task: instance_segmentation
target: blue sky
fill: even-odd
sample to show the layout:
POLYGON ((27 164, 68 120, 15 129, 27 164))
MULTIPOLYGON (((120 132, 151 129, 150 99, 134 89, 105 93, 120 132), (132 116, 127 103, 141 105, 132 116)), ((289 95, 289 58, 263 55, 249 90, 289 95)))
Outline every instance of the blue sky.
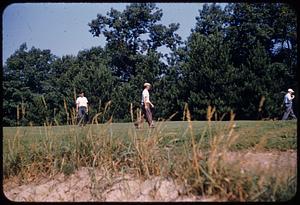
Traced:
MULTIPOLYGON (((22 43, 26 43, 29 50, 33 46, 42 49, 50 49, 52 54, 61 57, 64 55, 77 55, 78 51, 90 48, 94 46, 105 46, 105 40, 103 36, 97 37, 93 37, 89 30, 88 22, 96 18, 97 14, 105 15, 112 7, 120 11, 124 10, 127 4, 123 3, 15 3, 7 6, 3 12, 2 17, 2 32, 3 50, 2 54, 3 64, 5 63, 6 59, 16 51, 22 43)), ((203 3, 157 3, 156 6, 163 10, 163 16, 160 23, 166 25, 173 23, 180 23, 180 28, 177 33, 185 40, 190 34, 191 29, 195 27, 196 21, 195 17, 199 15, 199 9, 202 9, 203 3)))

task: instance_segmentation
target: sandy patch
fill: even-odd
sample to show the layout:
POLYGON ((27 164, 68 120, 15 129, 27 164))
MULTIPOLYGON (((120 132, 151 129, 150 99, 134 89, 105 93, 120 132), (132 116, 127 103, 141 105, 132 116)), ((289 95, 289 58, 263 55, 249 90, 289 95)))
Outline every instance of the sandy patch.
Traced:
MULTIPOLYGON (((145 180, 137 179, 133 176, 127 175, 110 176, 107 172, 90 168, 82 167, 73 174, 66 176, 59 174, 51 178, 44 177, 27 184, 18 185, 13 178, 5 181, 3 186, 5 195, 9 200, 16 201, 51 202, 109 201, 199 201, 220 201, 220 199, 213 197, 209 197, 190 195, 185 194, 187 187, 176 183, 174 180, 169 178, 155 177, 145 180)), ((297 154, 294 150, 287 152, 230 152, 224 153, 223 159, 228 163, 234 165, 237 160, 241 162, 241 171, 275 170, 277 172, 284 172, 289 170, 294 174, 297 167, 297 154)))

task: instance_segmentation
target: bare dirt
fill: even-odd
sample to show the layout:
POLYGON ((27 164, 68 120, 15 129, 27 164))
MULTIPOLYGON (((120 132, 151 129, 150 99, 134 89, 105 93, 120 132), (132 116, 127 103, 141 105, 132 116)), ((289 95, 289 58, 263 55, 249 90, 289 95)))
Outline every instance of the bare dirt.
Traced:
MULTIPOLYGON (((145 180, 134 177, 127 174, 122 175, 112 176, 105 170, 97 170, 90 168, 82 167, 73 174, 66 176, 62 174, 57 174, 51 177, 45 177, 37 179, 32 182, 25 184, 18 184, 13 178, 5 180, 3 186, 5 195, 9 200, 14 201, 54 202, 107 201, 137 201, 141 202, 152 201, 223 201, 216 197, 196 196, 191 194, 187 194, 188 187, 178 184, 174 180, 169 178, 155 177, 145 180)), ((224 160, 234 166, 235 162, 239 161, 241 172, 254 171, 273 170, 277 172, 285 172, 289 170, 296 173, 297 163, 296 159, 297 155, 296 151, 278 152, 229 152, 224 154, 224 160)))

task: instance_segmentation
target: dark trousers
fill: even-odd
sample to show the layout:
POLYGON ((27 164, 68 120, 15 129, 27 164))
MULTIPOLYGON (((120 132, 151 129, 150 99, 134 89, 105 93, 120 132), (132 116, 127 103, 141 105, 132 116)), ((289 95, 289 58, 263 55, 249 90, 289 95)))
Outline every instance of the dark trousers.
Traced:
POLYGON ((87 120, 87 114, 86 112, 87 108, 83 106, 81 106, 80 108, 79 106, 78 113, 79 121, 78 125, 82 124, 80 123, 86 124, 87 120))
POLYGON ((289 116, 290 115, 291 115, 293 119, 297 119, 293 111, 291 103, 290 105, 285 105, 285 110, 284 114, 282 118, 282 120, 287 120, 289 116))
POLYGON ((148 121, 149 126, 152 125, 152 113, 150 107, 150 105, 147 105, 146 108, 144 104, 142 104, 142 115, 145 116, 147 123, 148 121))

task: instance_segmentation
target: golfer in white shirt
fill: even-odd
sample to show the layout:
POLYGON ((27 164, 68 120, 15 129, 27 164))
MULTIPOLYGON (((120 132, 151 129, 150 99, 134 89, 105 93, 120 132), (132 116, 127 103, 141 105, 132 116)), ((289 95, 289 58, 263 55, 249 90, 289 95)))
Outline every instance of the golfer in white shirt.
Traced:
POLYGON ((282 120, 287 120, 290 114, 293 119, 297 119, 293 111, 292 106, 292 100, 293 100, 295 96, 291 94, 295 92, 291 89, 288 89, 288 93, 284 96, 284 100, 285 110, 284 114, 282 118, 282 120))
POLYGON ((153 128, 154 127, 152 117, 151 107, 152 109, 154 106, 150 100, 149 89, 150 91, 151 85, 150 83, 145 83, 144 85, 144 89, 142 93, 142 99, 141 103, 142 109, 142 115, 146 117, 146 120, 151 128, 153 128))
POLYGON ((82 121, 83 121, 83 125, 87 124, 86 123, 86 115, 88 112, 88 101, 86 97, 84 96, 84 92, 80 92, 79 96, 76 100, 76 111, 78 114, 80 120, 78 124, 79 126, 82 121))

